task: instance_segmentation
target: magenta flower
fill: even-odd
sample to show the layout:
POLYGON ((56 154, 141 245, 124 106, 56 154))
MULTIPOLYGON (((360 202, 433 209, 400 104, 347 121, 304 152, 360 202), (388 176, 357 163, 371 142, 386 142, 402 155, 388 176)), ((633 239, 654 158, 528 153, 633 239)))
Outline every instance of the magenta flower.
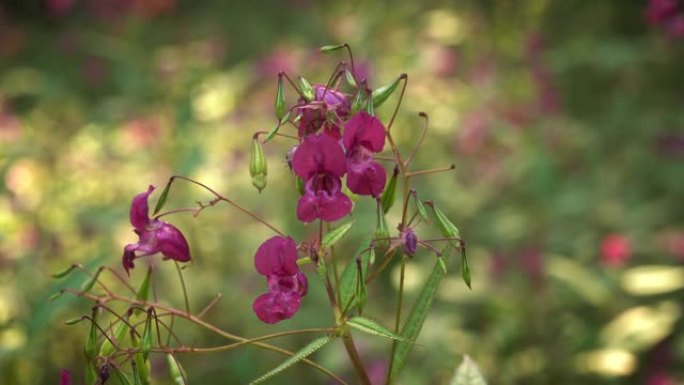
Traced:
POLYGON ((650 0, 646 10, 646 17, 648 21, 652 24, 661 24, 675 15, 678 9, 678 5, 677 0, 650 0))
POLYGON ((269 292, 261 295, 253 302, 253 310, 260 320, 266 323, 273 324, 292 317, 298 310, 301 304, 301 298, 307 293, 308 283, 305 275, 299 269, 296 262, 298 257, 296 244, 291 237, 274 236, 266 241, 260 246, 255 255, 255 266, 260 275, 266 276, 269 292))
POLYGON ((60 369, 60 385, 71 385, 72 381, 72 372, 66 369, 62 369, 61 371, 60 369))
POLYGON ((170 224, 159 220, 150 218, 148 212, 148 197, 154 191, 154 186, 150 185, 147 191, 139 194, 134 197, 131 205, 130 214, 130 221, 134 228, 134 232, 139 236, 139 240, 137 244, 130 244, 124 247, 123 261, 123 265, 127 273, 134 267, 134 259, 161 253, 164 259, 172 259, 179 262, 186 262, 191 260, 188 243, 183 235, 177 228, 170 224))
POLYGON ((345 158, 343 150, 339 143, 328 134, 308 135, 297 148, 292 159, 292 165, 295 172, 305 183, 305 193, 300 199, 297 206, 297 218, 304 222, 310 222, 316 219, 321 219, 327 221, 335 221, 348 214, 352 207, 352 202, 346 195, 341 192, 341 178, 346 172, 345 158))
POLYGON ((347 186, 353 192, 360 195, 370 195, 376 198, 384 190, 386 178, 386 171, 380 164, 374 161, 374 154, 382 151, 385 141, 385 128, 379 120, 365 112, 360 112, 352 117, 345 125, 343 144, 347 151, 347 186))
POLYGON ((313 85, 315 95, 314 100, 308 103, 304 100, 300 98, 298 110, 301 115, 299 126, 299 137, 301 138, 316 133, 322 128, 325 133, 336 139, 341 138, 341 122, 347 118, 350 112, 350 102, 348 96, 333 89, 327 88, 322 85, 313 85))

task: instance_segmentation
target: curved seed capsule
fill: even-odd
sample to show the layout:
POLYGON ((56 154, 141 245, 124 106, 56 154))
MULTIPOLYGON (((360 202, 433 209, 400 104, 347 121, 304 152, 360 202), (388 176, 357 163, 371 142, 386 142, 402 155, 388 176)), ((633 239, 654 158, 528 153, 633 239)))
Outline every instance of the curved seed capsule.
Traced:
POLYGON ((267 167, 267 163, 261 143, 256 138, 252 140, 252 149, 249 170, 253 185, 261 192, 266 186, 267 167))
POLYGON ((170 376, 175 383, 179 385, 184 385, 184 377, 183 375, 184 371, 179 362, 175 358, 172 354, 167 354, 167 360, 169 371, 170 376))
POLYGON ((382 204, 383 212, 387 213, 393 205, 395 201, 396 193, 396 188, 399 170, 397 166, 395 166, 392 176, 388 183, 382 196, 382 204))
POLYGON ((399 83, 403 76, 399 76, 392 82, 377 89, 372 92, 372 99, 374 107, 380 107, 391 95, 396 89, 399 83))
POLYGON ((376 242, 379 246, 384 248, 389 247, 389 233, 385 216, 382 210, 382 206, 380 202, 378 202, 377 215, 377 221, 375 233, 376 242))
POLYGON ((279 121, 285 116, 287 109, 284 99, 282 74, 279 74, 278 76, 277 93, 274 105, 276 116, 279 121))
POLYGON ((319 49, 320 51, 321 52, 326 53, 334 51, 344 47, 344 44, 340 44, 336 45, 329 45, 323 46, 319 49))

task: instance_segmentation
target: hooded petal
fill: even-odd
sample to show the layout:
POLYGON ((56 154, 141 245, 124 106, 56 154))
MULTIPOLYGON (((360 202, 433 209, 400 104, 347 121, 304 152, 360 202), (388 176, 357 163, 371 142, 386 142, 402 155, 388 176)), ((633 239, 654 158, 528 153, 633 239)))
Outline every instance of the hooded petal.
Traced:
POLYGON ((258 249, 255 255, 255 266, 259 274, 266 276, 272 275, 281 276, 293 276, 299 272, 296 262, 298 257, 296 244, 291 237, 274 236, 263 243, 258 249))
POLYGON ((291 318, 298 310, 301 304, 301 296, 295 293, 267 293, 257 297, 253 304, 253 310, 260 320, 269 324, 274 324, 280 321, 291 318))
POLYGON ((171 259, 180 262, 187 262, 191 260, 191 257, 188 244, 182 233, 174 226, 168 223, 159 221, 162 225, 153 232, 156 238, 156 247, 152 252, 161 252, 165 259, 171 259))
POLYGON ((385 126, 376 118, 363 111, 356 114, 345 123, 344 130, 343 143, 345 148, 350 151, 355 147, 359 145, 363 146, 375 153, 382 151, 385 141, 385 126))
POLYGON ((137 244, 130 244, 125 247, 122 259, 122 263, 125 270, 127 274, 129 274, 129 270, 135 267, 133 262, 136 257, 135 254, 135 250, 137 250, 138 246, 137 244))
POLYGON ((294 154, 292 162, 295 173, 303 179, 307 180, 313 175, 317 173, 328 173, 340 177, 346 172, 345 157, 343 150, 339 143, 328 135, 322 134, 317 135, 308 135, 304 140, 297 148, 294 154))
POLYGON ((135 229, 144 229, 149 225, 150 221, 148 213, 148 198, 155 188, 153 185, 149 185, 148 190, 144 192, 137 195, 133 198, 130 210, 130 221, 135 229))
POLYGON ((348 164, 348 172, 346 182, 349 189, 356 194, 361 195, 369 195, 376 197, 380 195, 384 189, 386 180, 386 171, 380 164, 374 161, 360 162, 349 161, 348 164))
POLYGON ((352 203, 349 197, 344 194, 340 191, 340 183, 339 179, 329 181, 331 182, 328 190, 324 189, 313 189, 314 178, 311 178, 307 183, 305 190, 305 194, 299 199, 297 207, 297 216, 299 220, 306 223, 311 222, 316 219, 321 219, 327 221, 335 221, 347 215, 352 210, 352 203))

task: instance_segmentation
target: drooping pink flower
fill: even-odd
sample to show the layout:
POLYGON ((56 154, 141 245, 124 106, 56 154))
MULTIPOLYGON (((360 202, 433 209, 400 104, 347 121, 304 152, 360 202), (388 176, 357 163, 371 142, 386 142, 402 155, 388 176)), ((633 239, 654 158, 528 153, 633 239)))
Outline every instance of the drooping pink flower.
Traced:
POLYGON ((127 273, 134 267, 134 259, 153 255, 157 253, 162 253, 164 259, 172 259, 179 262, 187 262, 191 260, 191 257, 188 244, 182 233, 174 226, 166 222, 150 218, 148 212, 148 197, 154 191, 154 186, 150 185, 147 191, 139 194, 135 196, 132 202, 130 212, 130 221, 134 228, 134 232, 140 237, 138 243, 125 246, 123 257, 123 265, 127 273))
POLYGON ((352 207, 352 202, 346 195, 341 192, 341 178, 346 172, 345 156, 341 146, 330 135, 320 134, 307 136, 297 148, 292 158, 292 166, 295 172, 305 183, 305 192, 298 202, 297 211, 297 218, 304 222, 310 222, 316 219, 321 219, 327 221, 334 221, 339 219, 350 212, 352 207))
POLYGON ((299 137, 302 138, 308 135, 314 134, 321 130, 336 139, 341 138, 341 131, 342 123, 348 116, 350 112, 350 103, 348 95, 322 85, 313 85, 315 97, 310 103, 300 98, 297 110, 301 116, 298 128, 299 137))
POLYGON ((374 161, 374 154, 382 151, 385 141, 385 128, 378 119, 365 112, 359 112, 345 123, 344 130, 343 144, 346 149, 347 165, 347 186, 353 192, 360 195, 370 195, 376 198, 384 190, 386 178, 386 171, 380 164, 374 161))
POLYGON ((257 297, 253 304, 253 310, 261 321, 272 324, 292 317, 298 310, 301 304, 301 298, 307 293, 308 285, 306 277, 299 269, 297 265, 297 246, 291 237, 274 236, 263 243, 258 249, 255 255, 255 266, 258 273, 266 277, 269 292, 257 297))
POLYGON ((618 267, 624 265, 631 255, 631 248, 629 240, 626 236, 616 233, 612 233, 603 238, 601 245, 601 260, 603 264, 613 267, 618 267))

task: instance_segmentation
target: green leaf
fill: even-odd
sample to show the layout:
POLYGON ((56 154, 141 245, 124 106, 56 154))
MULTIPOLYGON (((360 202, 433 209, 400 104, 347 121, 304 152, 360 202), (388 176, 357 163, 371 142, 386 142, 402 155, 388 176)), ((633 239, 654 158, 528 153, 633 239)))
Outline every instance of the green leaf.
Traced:
POLYGON ((56 273, 52 274, 52 277, 57 279, 65 277, 71 273, 78 265, 74 264, 67 268, 60 271, 56 273))
POLYGON ((396 348, 392 360, 390 377, 393 382, 406 363, 411 349, 421 330, 440 283, 445 274, 439 262, 436 262, 431 273, 421 291, 402 328, 400 335, 405 341, 397 341, 396 348))
POLYGON ((346 45, 342 44, 337 44, 339 45, 328 45, 320 47, 320 52, 326 53, 334 51, 344 47, 346 45))
POLYGON ((416 208, 420 216, 423 220, 427 222, 429 220, 427 212, 425 207, 422 201, 417 197, 417 193, 414 191, 413 195, 413 199, 416 206, 416 208))
POLYGON ((284 99, 282 74, 279 74, 278 79, 277 89, 277 93, 276 98, 274 103, 274 107, 277 119, 280 121, 285 116, 287 107, 286 107, 284 99))
MULTIPOLYGON (((340 296, 339 301, 340 305, 343 309, 347 309, 351 308, 356 300, 356 295, 358 284, 358 279, 359 273, 357 264, 355 258, 350 258, 342 273, 340 279, 340 296)), ((362 270, 361 275, 365 278, 370 255, 370 244, 373 239, 373 235, 370 234, 360 242, 353 256, 361 256, 361 261, 360 265, 362 270)))
POLYGON ((351 221, 335 228, 325 234, 321 243, 321 248, 325 249, 333 246, 350 230, 353 225, 355 221, 351 221))
POLYGON ((382 199, 381 199, 383 211, 386 214, 394 204, 396 195, 396 188, 399 170, 397 166, 395 166, 392 176, 388 183, 382 195, 382 199))
POLYGON ((163 207, 166 203, 173 179, 169 179, 156 204, 153 212, 153 216, 160 212, 163 207))
POLYGON ((381 325, 376 322, 366 318, 362 317, 355 317, 350 319, 346 322, 349 326, 365 333, 394 340, 403 340, 403 338, 381 325))
MULTIPOLYGON (((437 221, 438 226, 443 235, 448 238, 455 238, 459 238, 460 234, 458 229, 446 216, 441 210, 437 208, 436 204, 433 202, 429 202, 434 214, 437 221)), ((450 239, 450 243, 456 248, 460 247, 460 243, 454 239, 450 239)))
POLYGON ((170 376, 175 383, 179 385, 184 385, 185 383, 183 374, 186 373, 182 367, 172 354, 167 354, 167 362, 170 376))
MULTIPOLYGON (((123 342, 126 335, 129 330, 129 325, 121 320, 114 333, 110 338, 113 338, 120 347, 123 342)), ((101 346, 99 356, 108 356, 114 352, 115 348, 112 344, 109 339, 105 338, 101 346)))
POLYGON ((148 315, 146 321, 145 328, 142 335, 141 340, 141 352, 142 350, 144 360, 148 359, 152 345, 153 330, 152 327, 152 313, 148 311, 148 315))
POLYGON ((449 385, 488 385, 485 379, 477 365, 468 355, 464 355, 463 361, 456 370, 454 375, 449 385))
POLYGON ((400 81, 404 77, 400 76, 390 83, 381 87, 377 89, 372 92, 372 103, 375 108, 380 107, 391 95, 396 89, 400 81))
POLYGON ((145 277, 143 281, 136 294, 136 300, 144 302, 148 301, 151 283, 152 267, 149 267, 145 277))
POLYGON ((300 76, 299 79, 302 96, 309 102, 313 101, 315 98, 315 93, 313 88, 311 84, 305 78, 300 76))
POLYGON ((272 139, 278 132, 280 127, 288 121, 290 117, 292 111, 288 111, 279 121, 269 132, 265 138, 263 143, 266 143, 272 139))
POLYGON ((358 87, 357 83, 354 77, 354 76, 348 68, 345 68, 344 74, 347 82, 351 87, 356 88, 358 87))
POLYGON ((326 336, 315 339, 303 348, 287 359, 278 366, 272 370, 255 380, 250 383, 255 384, 261 383, 287 369, 315 352, 324 346, 333 339, 329 336, 326 336))
MULTIPOLYGON (((363 260, 360 255, 356 257, 357 273, 357 283, 355 295, 359 311, 360 316, 366 303, 367 295, 367 289, 364 274, 363 260)), ((371 253, 373 250, 371 248, 371 253)))
POLYGON ((80 289, 81 292, 85 293, 91 290, 97 281, 97 280, 99 276, 102 271, 102 268, 99 268, 95 273, 95 274, 82 284, 81 288, 80 289))
POLYGON ((468 260, 466 255, 466 251, 465 247, 461 247, 461 274, 462 278, 470 290, 471 288, 471 274, 469 265, 468 260))
POLYGON ((118 366, 114 365, 109 366, 113 369, 121 385, 133 385, 133 383, 129 377, 118 367, 118 366))
POLYGON ((95 384, 98 379, 98 376, 93 364, 89 362, 86 365, 86 382, 84 382, 88 385, 93 384, 95 384))
POLYGON ((366 111, 369 115, 374 116, 375 116, 375 108, 373 102, 372 104, 372 99, 369 99, 366 106, 366 111))

